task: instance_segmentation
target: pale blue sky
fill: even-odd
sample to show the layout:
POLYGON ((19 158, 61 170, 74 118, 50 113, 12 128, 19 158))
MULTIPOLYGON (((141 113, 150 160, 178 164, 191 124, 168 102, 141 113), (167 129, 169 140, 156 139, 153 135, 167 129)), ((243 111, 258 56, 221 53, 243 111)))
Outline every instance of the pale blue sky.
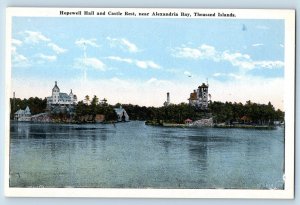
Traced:
POLYGON ((282 109, 283 97, 283 91, 282 86, 284 70, 284 24, 283 20, 195 19, 183 19, 83 18, 38 17, 34 18, 22 17, 13 17, 12 32, 12 67, 13 89, 19 97, 28 97, 34 95, 45 97, 49 95, 55 81, 57 81, 62 91, 67 93, 72 88, 80 98, 87 94, 107 98, 111 104, 116 102, 160 106, 165 99, 165 93, 170 92, 173 103, 186 102, 190 92, 208 79, 212 96, 212 100, 244 102, 248 100, 264 103, 270 101, 278 107, 282 109), (86 59, 83 55, 86 46, 86 59))

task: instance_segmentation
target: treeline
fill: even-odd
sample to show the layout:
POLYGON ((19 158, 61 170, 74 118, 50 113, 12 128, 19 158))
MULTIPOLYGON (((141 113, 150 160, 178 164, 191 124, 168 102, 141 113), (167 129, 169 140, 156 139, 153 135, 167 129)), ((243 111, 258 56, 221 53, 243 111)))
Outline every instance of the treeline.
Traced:
POLYGON ((276 111, 274 107, 270 102, 267 104, 262 104, 254 103, 249 100, 244 104, 240 103, 236 103, 226 102, 225 103, 219 102, 211 102, 209 105, 209 109, 212 113, 214 117, 214 121, 218 123, 223 122, 231 123, 234 122, 252 123, 259 124, 267 124, 271 123, 275 121, 284 121, 284 112, 278 109, 276 111))
POLYGON ((28 99, 19 99, 21 98, 10 99, 11 113, 11 120, 13 117, 14 113, 20 109, 25 110, 27 106, 30 108, 31 114, 35 115, 36 114, 40 113, 45 112, 47 105, 47 100, 46 98, 42 99, 37 97, 31 97, 28 99))
POLYGON ((100 114, 105 115, 105 120, 108 121, 115 121, 117 118, 117 116, 114 110, 114 106, 107 104, 106 101, 99 102, 99 98, 95 95, 94 96, 91 101, 89 98, 89 96, 86 96, 84 101, 79 101, 75 107, 75 119, 78 119, 83 116, 87 115, 91 115, 95 116, 96 114, 100 114))
POLYGON ((167 106, 159 107, 148 107, 128 104, 124 104, 121 106, 125 109, 129 116, 131 120, 142 120, 157 121, 161 121, 173 123, 182 123, 188 118, 195 120, 203 117, 209 113, 207 112, 202 112, 198 111, 193 107, 185 103, 181 103, 179 104, 171 104, 167 106))
MULTIPOLYGON (((95 95, 92 99, 87 95, 83 101, 79 101, 74 108, 74 117, 78 119, 82 116, 101 114, 105 115, 105 120, 110 121, 116 120, 117 118, 114 108, 117 108, 121 106, 126 110, 131 120, 142 120, 161 121, 173 123, 183 123, 187 119, 195 120, 203 118, 213 117, 215 123, 232 123, 236 122, 241 123, 245 123, 266 124, 276 121, 284 121, 284 112, 278 109, 276 110, 270 102, 267 105, 255 103, 248 101, 244 104, 240 103, 224 102, 210 102, 209 105, 208 110, 198 110, 186 103, 174 104, 170 104, 169 106, 155 107, 150 107, 127 104, 122 104, 118 103, 115 105, 108 105, 105 99, 101 100, 95 95)), ((20 98, 10 99, 11 105, 11 118, 13 118, 13 114, 19 109, 25 109, 28 105, 32 114, 38 114, 46 111, 47 103, 46 98, 42 99, 37 97, 33 98, 32 97, 28 99, 18 99, 20 98)))
POLYGON ((267 105, 263 104, 252 103, 251 101, 248 101, 244 104, 240 103, 222 102, 214 102, 209 103, 208 110, 198 110, 194 107, 190 106, 186 103, 174 104, 157 108, 153 107, 149 107, 134 105, 122 105, 132 120, 145 120, 158 121, 163 120, 164 122, 177 123, 184 123, 185 119, 197 120, 202 118, 206 118, 213 117, 215 123, 245 123, 262 124, 266 124, 271 123, 275 121, 284 121, 284 113, 280 109, 276 110, 270 102, 267 105))

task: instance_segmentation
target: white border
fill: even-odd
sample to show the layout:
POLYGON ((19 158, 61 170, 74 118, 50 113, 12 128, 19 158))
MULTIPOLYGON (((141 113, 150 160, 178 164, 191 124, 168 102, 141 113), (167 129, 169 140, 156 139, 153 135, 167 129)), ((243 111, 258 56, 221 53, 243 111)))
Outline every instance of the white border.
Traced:
MULTIPOLYGON (((295 10, 289 10, 238 9, 180 9, 134 8, 38 8, 15 8, 6 8, 6 64, 5 75, 6 79, 5 86, 6 86, 5 93, 5 157, 5 195, 11 197, 106 197, 110 198, 114 197, 123 198, 261 198, 284 199, 290 199, 294 198, 294 164, 295 108, 295 10), (234 13, 237 17, 193 17, 191 18, 228 19, 281 19, 285 21, 285 82, 284 86, 285 126, 285 190, 262 190, 218 189, 119 189, 85 188, 10 188, 9 185, 9 123, 10 109, 9 98, 11 91, 10 83, 11 77, 11 48, 12 26, 12 16, 19 16, 44 17, 62 17, 66 18, 81 17, 88 18, 92 16, 60 16, 58 12, 62 10, 67 11, 91 10, 96 11, 113 11, 144 12, 185 12, 191 13, 196 12, 214 13, 215 12, 234 13)), ((91 17, 106 18, 182 18, 184 17, 169 17, 151 16, 147 17, 133 16, 93 16, 91 17)))

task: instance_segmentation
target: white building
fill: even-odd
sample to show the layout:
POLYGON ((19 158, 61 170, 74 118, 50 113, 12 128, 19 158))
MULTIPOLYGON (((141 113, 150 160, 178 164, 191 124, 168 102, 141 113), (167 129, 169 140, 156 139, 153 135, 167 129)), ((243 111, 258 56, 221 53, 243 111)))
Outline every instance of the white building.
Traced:
POLYGON ((194 106, 200 109, 205 110, 208 108, 208 84, 202 83, 202 85, 197 88, 199 89, 195 90, 194 91, 194 92, 190 94, 190 98, 188 99, 189 101, 189 105, 194 106))
POLYGON ((64 106, 73 105, 77 103, 77 96, 72 93, 72 89, 71 88, 70 94, 60 92, 60 90, 58 86, 57 85, 57 81, 55 81, 55 85, 52 90, 52 96, 48 97, 47 98, 47 106, 49 107, 59 105, 64 106))
POLYGON ((15 120, 20 121, 31 121, 31 112, 28 106, 27 106, 25 110, 19 109, 16 113, 15 111, 14 118, 15 120))
POLYGON ((125 109, 121 106, 118 108, 114 108, 115 111, 118 117, 118 121, 120 122, 125 121, 129 121, 129 117, 125 109))

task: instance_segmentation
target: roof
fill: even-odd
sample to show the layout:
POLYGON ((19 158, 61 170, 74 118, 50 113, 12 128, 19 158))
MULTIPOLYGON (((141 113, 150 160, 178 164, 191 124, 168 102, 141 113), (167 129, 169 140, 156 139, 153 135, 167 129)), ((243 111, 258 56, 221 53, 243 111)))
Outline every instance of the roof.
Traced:
POLYGON ((198 93, 194 92, 190 94, 190 99, 188 100, 197 100, 197 94, 198 93))
POLYGON ((29 107, 27 106, 25 110, 20 109, 16 112, 15 113, 15 114, 20 115, 31 115, 31 113, 29 107))
POLYGON ((245 121, 249 121, 251 119, 247 116, 244 116, 240 118, 241 120, 245 121))
POLYGON ((24 110, 20 109, 16 112, 14 113, 16 114, 24 114, 24 110))
POLYGON ((59 90, 60 90, 58 86, 57 85, 57 81, 55 81, 55 85, 52 90, 56 89, 55 88, 59 90))
POLYGON ((69 95, 66 93, 59 93, 59 99, 68 100, 70 100, 71 99, 69 95))
POLYGON ((119 108, 114 108, 115 112, 119 115, 120 115, 124 112, 127 114, 126 110, 120 106, 119 108))
POLYGON ((205 85, 205 83, 201 83, 203 84, 197 88, 208 88, 208 85, 205 85))
POLYGON ((24 114, 27 114, 31 115, 31 113, 29 108, 28 105, 24 111, 24 114))

